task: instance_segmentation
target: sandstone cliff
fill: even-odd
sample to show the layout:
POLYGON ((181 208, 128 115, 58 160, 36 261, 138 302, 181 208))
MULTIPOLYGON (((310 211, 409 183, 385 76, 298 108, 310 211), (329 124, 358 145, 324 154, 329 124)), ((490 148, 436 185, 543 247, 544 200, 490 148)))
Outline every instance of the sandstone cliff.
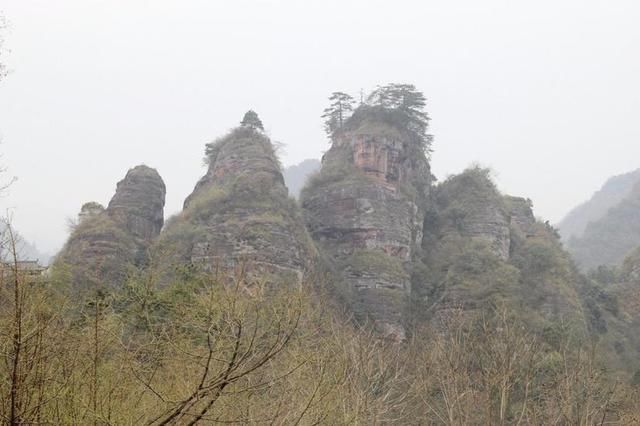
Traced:
POLYGON ((306 232, 300 213, 294 200, 290 199, 282 177, 281 168, 270 140, 260 129, 245 125, 232 130, 229 134, 208 145, 206 150, 208 170, 185 201, 183 211, 169 221, 158 245, 158 249, 173 253, 176 265, 185 261, 207 269, 231 269, 243 264, 251 270, 252 274, 272 283, 300 283, 314 260, 315 250, 306 232))
POLYGON ((423 152, 416 152, 404 130, 387 117, 383 109, 360 107, 342 130, 334 136, 332 147, 324 156, 321 171, 311 180, 300 196, 308 228, 313 238, 338 271, 343 281, 344 290, 358 319, 362 321, 371 321, 382 335, 395 339, 403 339, 405 335, 403 314, 410 292, 410 263, 421 243, 424 209, 431 179, 429 165, 423 152))
POLYGON ((78 223, 56 259, 56 268, 68 267, 72 276, 74 285, 80 288, 86 288, 93 285, 104 286, 116 286, 122 283, 131 267, 143 265, 147 259, 147 251, 153 241, 159 234, 163 224, 163 211, 165 199, 165 185, 155 169, 142 165, 129 170, 124 179, 117 184, 116 192, 106 209, 98 203, 92 202, 84 204, 78 216, 78 223))

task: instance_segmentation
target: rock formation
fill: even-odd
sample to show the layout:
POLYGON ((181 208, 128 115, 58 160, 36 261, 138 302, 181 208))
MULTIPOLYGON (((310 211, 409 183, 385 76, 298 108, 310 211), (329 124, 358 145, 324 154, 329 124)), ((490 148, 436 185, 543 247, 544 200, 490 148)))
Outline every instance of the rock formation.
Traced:
POLYGON ((116 192, 106 210, 108 215, 135 238, 143 242, 149 242, 159 235, 164 222, 163 208, 164 208, 166 189, 164 183, 156 170, 143 165, 130 169, 124 179, 118 182, 116 192))
POLYGON ((520 311, 535 329, 543 329, 561 318, 571 318, 578 325, 584 322, 577 287, 579 276, 551 227, 535 220, 530 201, 524 198, 501 195, 491 180, 488 171, 474 166, 442 182, 434 191, 435 211, 426 217, 424 229, 422 266, 414 273, 413 290, 419 316, 436 321, 446 319, 450 312, 461 309, 468 313, 481 312, 496 306, 509 306, 520 311))
POLYGON ((519 232, 524 237, 531 237, 535 235, 537 231, 536 226, 536 220, 533 213, 531 200, 520 197, 508 196, 509 195, 503 197, 510 220, 510 226, 511 232, 519 232))
POLYGON ((106 209, 96 202, 85 203, 79 214, 79 219, 66 244, 55 260, 55 268, 69 267, 74 285, 79 288, 87 288, 93 286, 118 286, 125 280, 130 267, 143 265, 147 258, 147 250, 162 228, 165 197, 165 185, 155 169, 140 165, 128 171, 124 179, 117 184, 116 192, 106 209))
POLYGON ((169 222, 159 242, 159 247, 177 255, 176 262, 189 262, 208 269, 232 269, 244 263, 254 275, 273 283, 300 283, 314 258, 315 249, 305 230, 301 215, 294 200, 288 198, 288 191, 284 184, 281 168, 269 138, 257 127, 243 124, 212 144, 207 144, 208 171, 185 201, 183 211, 169 222))
POLYGON ((423 206, 428 194, 431 177, 429 165, 423 152, 414 152, 404 131, 374 112, 361 107, 348 122, 346 128, 334 136, 332 147, 324 156, 321 171, 312 178, 302 193, 301 198, 307 224, 313 238, 338 270, 357 318, 363 321, 370 320, 382 335, 398 340, 404 339, 405 334, 403 319, 405 305, 410 293, 409 265, 422 238, 423 206))
POLYGON ((471 168, 461 174, 452 176, 440 185, 436 194, 436 199, 441 219, 441 238, 445 238, 455 235, 466 238, 482 240, 489 244, 494 253, 505 261, 509 258, 510 240, 510 216, 504 199, 488 176, 485 170, 478 168, 471 168))

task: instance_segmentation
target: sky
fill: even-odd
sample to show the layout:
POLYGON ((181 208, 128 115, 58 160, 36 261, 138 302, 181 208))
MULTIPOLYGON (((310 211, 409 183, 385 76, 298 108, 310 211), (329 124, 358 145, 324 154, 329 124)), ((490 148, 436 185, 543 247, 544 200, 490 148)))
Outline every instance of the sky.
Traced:
POLYGON ((16 228, 42 250, 55 254, 67 237, 67 218, 74 218, 84 202, 95 200, 106 205, 128 169, 142 163, 157 168, 167 184, 166 216, 176 213, 204 170, 204 145, 236 126, 247 109, 257 110, 271 139, 285 144, 279 155, 286 166, 311 158, 319 158, 328 147, 320 116, 331 92, 341 90, 356 96, 388 82, 412 83, 427 96, 433 139, 432 169, 439 181, 475 163, 491 168, 501 191, 531 198, 537 215, 554 223, 599 188, 609 176, 640 168, 640 2, 633 0, 444 1, 368 0, 278 1, 274 0, 0 0, 0 12, 7 22, 2 60, 12 72, 0 84, 0 161, 17 180, 0 199, 0 209, 11 212, 16 228))

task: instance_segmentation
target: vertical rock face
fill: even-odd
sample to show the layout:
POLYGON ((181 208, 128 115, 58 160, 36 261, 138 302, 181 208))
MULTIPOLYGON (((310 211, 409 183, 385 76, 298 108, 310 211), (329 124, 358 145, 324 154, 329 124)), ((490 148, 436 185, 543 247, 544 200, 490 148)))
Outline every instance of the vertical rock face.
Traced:
POLYGON ((136 238, 147 242, 157 237, 161 231, 164 221, 163 211, 164 207, 166 190, 165 184, 156 170, 144 165, 140 165, 129 170, 124 179, 118 182, 116 192, 106 210, 109 216, 136 238))
POLYGON ((336 136, 332 148, 324 155, 321 172, 312 178, 301 197, 307 225, 314 239, 340 271, 357 317, 364 321, 371 321, 384 336, 398 340, 404 339, 403 314, 406 300, 410 292, 410 281, 407 267, 422 237, 423 212, 419 206, 426 196, 431 176, 428 163, 423 153, 417 156, 409 155, 408 143, 401 133, 387 123, 373 121, 336 136), (415 185, 421 178, 424 185, 415 185))
POLYGON ((77 225, 71 234, 66 244, 56 259, 56 266, 67 265, 70 269, 74 285, 79 288, 117 286, 125 280, 130 267, 140 266, 146 262, 147 250, 159 233, 163 223, 163 210, 165 198, 165 186, 157 171, 146 166, 137 166, 129 171, 123 180, 118 183, 116 191, 106 210, 96 202, 87 203, 82 207, 77 225))
POLYGON ((536 228, 535 230, 536 221, 533 213, 531 200, 520 197, 508 196, 507 194, 504 199, 508 213, 510 217, 510 221, 511 229, 521 233, 525 237, 530 237, 536 235, 536 228))
POLYGON ((300 283, 315 255, 315 249, 305 229, 301 214, 294 200, 288 198, 279 163, 270 140, 257 127, 241 126, 207 147, 208 172, 197 184, 192 194, 185 200, 183 212, 169 222, 159 242, 180 256, 178 261, 189 261, 209 269, 231 269, 243 262, 255 275, 274 283, 300 283))

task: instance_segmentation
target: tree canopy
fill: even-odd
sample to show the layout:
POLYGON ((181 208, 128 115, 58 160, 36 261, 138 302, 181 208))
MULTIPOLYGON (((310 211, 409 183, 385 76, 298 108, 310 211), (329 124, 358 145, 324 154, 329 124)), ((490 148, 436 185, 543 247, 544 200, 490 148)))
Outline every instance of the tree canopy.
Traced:
POLYGON ((416 142, 422 147, 426 149, 430 147, 432 136, 427 134, 430 119, 428 115, 425 111, 426 103, 426 99, 423 93, 417 90, 413 84, 407 84, 391 83, 383 86, 379 86, 368 96, 367 101, 369 104, 376 105, 398 112, 401 120, 401 125, 407 128, 416 138, 416 142))
POLYGON ((245 114, 240 124, 245 127, 249 127, 253 129, 258 129, 264 131, 263 124, 258 115, 255 111, 249 109, 245 114))
POLYGON ((337 130, 341 128, 353 111, 353 105, 356 103, 353 97, 343 92, 333 92, 329 98, 330 106, 325 109, 322 118, 325 119, 324 124, 326 133, 330 136, 337 130))
POLYGON ((366 97, 366 101, 354 110, 355 101, 353 97, 343 92, 333 92, 329 98, 330 104, 324 111, 322 116, 327 134, 331 137, 339 130, 344 130, 347 122, 360 119, 364 116, 369 116, 373 113, 382 115, 395 126, 408 132, 411 142, 422 150, 429 151, 433 136, 427 133, 430 118, 425 110, 426 104, 426 98, 413 84, 391 83, 383 86, 379 86, 366 97))

